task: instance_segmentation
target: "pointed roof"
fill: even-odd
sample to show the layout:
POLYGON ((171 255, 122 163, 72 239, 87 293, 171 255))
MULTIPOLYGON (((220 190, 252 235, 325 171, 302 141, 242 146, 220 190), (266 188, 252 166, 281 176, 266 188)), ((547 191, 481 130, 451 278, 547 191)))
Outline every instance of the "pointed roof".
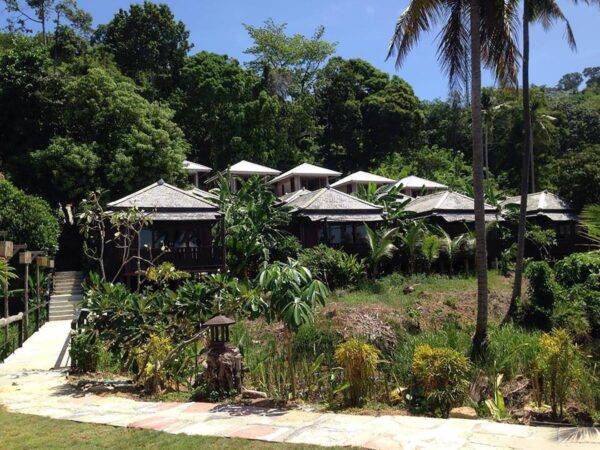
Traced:
POLYGON ((347 185, 351 183, 367 184, 371 183, 386 184, 392 184, 396 181, 382 176, 363 171, 357 171, 337 181, 330 186, 333 187, 339 187, 347 185))
POLYGON ((156 220, 215 220, 220 214, 217 206, 189 192, 183 190, 164 182, 163 179, 159 181, 118 200, 108 203, 109 208, 115 210, 122 210, 135 207, 141 210, 149 212, 149 216, 156 220))
POLYGON ((192 188, 189 192, 196 196, 197 196, 204 200, 211 203, 218 198, 218 196, 210 192, 203 190, 199 188, 192 188))
POLYGON ((288 199, 285 203, 291 210, 292 214, 303 217, 307 217, 312 221, 328 220, 338 222, 364 222, 379 221, 383 220, 383 207, 370 203, 351 195, 344 193, 332 188, 329 187, 311 191, 304 190, 295 192, 296 195, 288 197, 288 199))
POLYGON ((415 189, 425 188, 430 189, 437 189, 439 190, 444 189, 448 189, 448 186, 429 180, 416 176, 412 175, 405 177, 396 182, 394 186, 398 186, 402 185, 404 188, 415 189))
POLYGON ((311 164, 307 163, 303 163, 269 181, 269 185, 296 175, 303 176, 319 176, 336 177, 341 175, 341 173, 335 171, 311 164))
MULTIPOLYGON (((578 218, 574 210, 569 203, 555 194, 545 190, 540 192, 527 194, 527 206, 526 210, 529 217, 541 215, 545 216, 555 221, 577 221, 578 218)), ((508 205, 520 205, 521 201, 521 196, 509 197, 501 203, 502 208, 508 205)))
POLYGON ((231 166, 228 170, 229 173, 233 175, 259 175, 272 176, 279 175, 281 171, 274 169, 261 165, 244 160, 242 160, 237 163, 231 166))
MULTIPOLYGON (((444 218, 447 222, 464 221, 474 221, 474 200, 468 196, 452 191, 443 191, 415 198, 405 208, 406 211, 414 212, 417 217, 425 217, 436 216, 444 218)), ((495 220, 495 215, 497 211, 492 205, 485 204, 485 208, 486 220, 495 220)))
POLYGON ((183 162, 183 169, 186 171, 190 172, 209 173, 211 170, 211 168, 191 161, 185 160, 183 162))

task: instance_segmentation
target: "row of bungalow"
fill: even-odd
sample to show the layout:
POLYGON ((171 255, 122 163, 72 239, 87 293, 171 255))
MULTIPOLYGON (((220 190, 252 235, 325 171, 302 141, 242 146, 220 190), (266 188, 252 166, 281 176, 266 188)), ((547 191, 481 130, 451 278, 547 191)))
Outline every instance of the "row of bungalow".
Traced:
MULTIPOLYGON (((291 233, 296 236, 304 247, 312 247, 321 244, 343 249, 351 253, 363 254, 367 250, 365 224, 374 225, 384 220, 384 212, 382 207, 363 200, 355 195, 361 186, 372 184, 379 186, 396 186, 410 200, 405 209, 414 214, 415 219, 428 218, 453 236, 464 232, 474 223, 474 201, 469 197, 451 190, 443 184, 413 176, 395 180, 361 171, 349 175, 336 181, 342 173, 305 163, 283 173, 275 169, 246 161, 241 161, 222 172, 234 193, 239 187, 240 181, 256 175, 265 178, 277 196, 278 204, 289 206, 292 216, 291 233)), ((153 224, 140 234, 140 247, 150 256, 164 246, 171 250, 162 258, 173 262, 177 267, 193 272, 214 271, 223 267, 225 259, 224 250, 215 246, 213 236, 215 225, 220 224, 223 233, 222 216, 212 194, 202 188, 202 183, 211 186, 220 176, 209 177, 211 168, 185 160, 184 166, 194 187, 189 190, 184 190, 160 181, 123 198, 108 204, 111 210, 124 210, 134 206, 149 213, 153 224)), ((556 231, 558 244, 555 250, 557 256, 572 252, 577 242, 576 224, 578 219, 574 210, 564 201, 552 193, 546 191, 528 195, 527 219, 556 231)), ((500 220, 498 208, 486 204, 486 220, 500 220)), ((512 197, 505 200, 502 206, 519 203, 521 197, 512 197)), ((137 268, 132 267, 124 276, 132 276, 137 268)))

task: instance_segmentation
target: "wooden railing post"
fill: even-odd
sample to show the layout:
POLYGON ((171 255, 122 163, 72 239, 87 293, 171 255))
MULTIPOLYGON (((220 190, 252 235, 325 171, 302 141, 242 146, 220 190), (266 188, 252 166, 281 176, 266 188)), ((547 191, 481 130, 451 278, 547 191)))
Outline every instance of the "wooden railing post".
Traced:
POLYGON ((25 339, 24 334, 24 322, 22 318, 21 320, 17 321, 17 325, 18 331, 17 335, 18 343, 18 349, 22 346, 25 339))
POLYGON ((40 327, 40 310, 41 306, 40 283, 40 269, 39 258, 36 258, 36 299, 35 322, 35 326, 36 332, 40 327))
POLYGON ((29 266, 32 261, 32 253, 26 249, 19 253, 19 262, 25 266, 24 271, 24 292, 23 299, 24 307, 23 328, 23 332, 24 340, 26 340, 28 336, 29 330, 29 282, 29 266))

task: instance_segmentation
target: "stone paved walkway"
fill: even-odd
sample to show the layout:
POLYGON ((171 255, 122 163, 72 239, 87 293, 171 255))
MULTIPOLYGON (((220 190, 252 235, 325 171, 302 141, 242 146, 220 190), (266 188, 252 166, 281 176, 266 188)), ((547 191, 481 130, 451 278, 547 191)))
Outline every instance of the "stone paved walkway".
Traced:
POLYGON ((10 411, 75 421, 164 431, 170 433, 256 439, 271 441, 320 445, 348 445, 376 449, 457 449, 461 448, 478 449, 510 448, 551 450, 556 449, 600 450, 600 430, 588 428, 539 428, 497 423, 480 420, 441 419, 395 416, 375 417, 313 412, 272 410, 201 403, 144 402, 120 397, 103 397, 90 394, 84 395, 67 385, 65 369, 48 370, 48 362, 59 359, 59 355, 47 356, 52 352, 60 352, 59 338, 43 347, 45 356, 37 359, 32 345, 26 352, 32 361, 15 358, 0 365, 0 403, 10 411))

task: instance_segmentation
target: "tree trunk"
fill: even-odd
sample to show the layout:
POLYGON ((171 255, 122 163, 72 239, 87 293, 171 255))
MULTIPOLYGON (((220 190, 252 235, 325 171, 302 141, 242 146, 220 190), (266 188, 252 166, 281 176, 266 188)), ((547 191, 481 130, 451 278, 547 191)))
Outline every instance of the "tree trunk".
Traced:
POLYGON ((535 160, 534 150, 533 139, 534 141, 533 134, 533 123, 535 123, 535 119, 530 112, 529 129, 529 143, 530 167, 531 193, 536 192, 535 171, 535 163, 534 158, 535 160))
POLYGON ((504 322, 515 316, 517 305, 517 301, 521 297, 525 247, 526 219, 527 203, 529 180, 528 181, 530 156, 531 136, 531 125, 529 91, 529 1, 525 0, 524 4, 523 25, 523 55, 522 78, 523 102, 523 123, 524 131, 523 135, 524 139, 522 154, 521 181, 520 190, 521 197, 517 241, 517 251, 514 282, 510 305, 504 322))
POLYGON ((473 356, 478 357, 483 356, 487 339, 488 309, 488 292, 487 259, 485 218, 485 209, 483 179, 482 113, 481 102, 481 72, 480 27, 480 0, 471 0, 470 24, 471 44, 471 102, 472 124, 473 170, 473 180, 475 211, 475 223, 476 249, 475 260, 477 279, 477 314, 476 329, 473 338, 473 356))

